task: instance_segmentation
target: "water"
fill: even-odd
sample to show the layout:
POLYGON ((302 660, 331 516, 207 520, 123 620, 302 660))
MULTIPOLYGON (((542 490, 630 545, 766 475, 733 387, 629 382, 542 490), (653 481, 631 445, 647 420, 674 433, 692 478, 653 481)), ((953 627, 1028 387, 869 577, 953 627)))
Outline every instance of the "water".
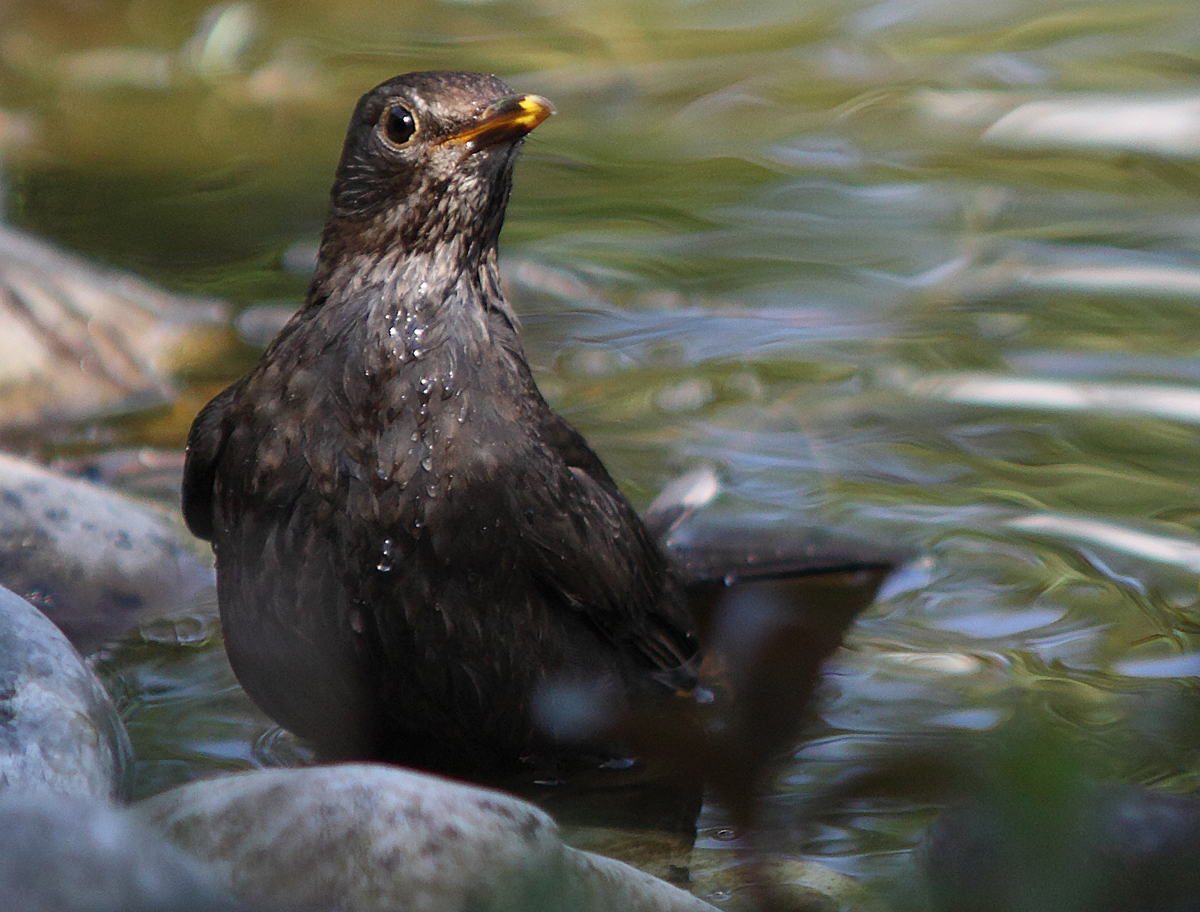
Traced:
MULTIPOLYGON (((706 460, 726 476, 733 509, 773 522, 828 518, 913 544, 928 557, 891 585, 831 663, 813 722, 767 804, 778 854, 819 858, 870 883, 893 883, 937 801, 906 793, 877 795, 807 817, 805 797, 930 736, 965 744, 1026 708, 1060 738, 1101 752, 1106 776, 1185 791, 1200 785, 1194 736, 1200 519, 1194 480, 1200 441, 1200 169, 1200 108, 1195 99, 1200 13, 1188 2, 867 2, 409 3, 205 4, 141 0, 69 8, 37 0, 11 9, 0 46, 0 126, 7 219, 108 263, 133 269, 177 290, 220 296, 242 305, 299 301, 347 116, 359 93, 399 71, 446 67, 485 69, 553 100, 559 112, 527 142, 501 247, 506 277, 544 393, 584 432, 640 507, 673 476, 706 460)), ((211 771, 302 757, 244 702, 212 639, 120 649, 106 666, 139 746, 141 794, 211 771)), ((184 372, 180 405, 169 414, 84 429, 76 449, 147 444, 178 451, 198 405, 246 366, 255 346, 234 344, 184 372)), ((701 846, 732 854, 719 807, 702 817, 701 846)))

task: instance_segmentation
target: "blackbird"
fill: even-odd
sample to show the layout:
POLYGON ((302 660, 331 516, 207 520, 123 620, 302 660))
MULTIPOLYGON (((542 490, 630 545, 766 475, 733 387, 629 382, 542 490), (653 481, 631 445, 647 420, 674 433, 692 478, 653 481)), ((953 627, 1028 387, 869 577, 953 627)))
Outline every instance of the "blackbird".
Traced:
POLYGON ((526 363, 514 311, 501 293, 496 250, 519 148, 525 135, 554 112, 546 98, 514 93, 496 77, 464 72, 424 72, 395 77, 362 96, 350 122, 308 298, 249 373, 214 398, 197 416, 188 439, 181 503, 190 530, 213 544, 225 644, 235 673, 249 695, 273 718, 330 756, 386 759, 446 771, 477 771, 516 766, 529 757, 570 752, 540 720, 544 695, 584 687, 616 708, 693 686, 698 641, 680 589, 661 551, 584 437, 546 404, 526 363))

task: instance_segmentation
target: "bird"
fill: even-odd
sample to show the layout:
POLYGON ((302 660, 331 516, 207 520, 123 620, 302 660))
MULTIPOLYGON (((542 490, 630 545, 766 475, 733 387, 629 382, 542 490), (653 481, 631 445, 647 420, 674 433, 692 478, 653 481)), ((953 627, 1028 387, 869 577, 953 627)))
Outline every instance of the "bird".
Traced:
POLYGON ((184 520, 214 550, 222 634, 232 668, 245 691, 272 718, 331 758, 380 759, 462 775, 524 767, 541 757, 618 755, 619 745, 582 744, 556 733, 545 694, 584 692, 614 708, 678 696, 694 687, 700 643, 679 582, 660 547, 584 437, 545 402, 527 362, 515 313, 501 289, 497 249, 519 150, 526 135, 555 112, 539 94, 517 94, 495 76, 464 72, 417 72, 392 78, 363 95, 353 112, 335 178, 315 272, 305 301, 250 370, 201 409, 188 434, 181 494, 184 520))

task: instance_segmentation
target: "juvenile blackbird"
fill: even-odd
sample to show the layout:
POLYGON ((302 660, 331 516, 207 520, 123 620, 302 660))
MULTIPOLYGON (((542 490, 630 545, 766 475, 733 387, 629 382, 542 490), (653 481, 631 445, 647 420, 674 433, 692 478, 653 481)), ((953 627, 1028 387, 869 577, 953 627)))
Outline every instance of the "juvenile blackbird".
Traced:
POLYGON ((495 770, 559 748, 537 722, 536 704, 549 685, 579 684, 606 695, 616 707, 692 685, 697 641, 691 618, 662 553, 585 439, 547 405, 534 382, 519 339, 516 316, 499 289, 497 245, 521 139, 554 111, 540 95, 516 95, 496 77, 460 72, 426 72, 398 76, 364 95, 353 113, 335 181, 317 269, 305 302, 251 371, 204 407, 190 431, 182 492, 183 513, 191 531, 214 545, 224 639, 233 668, 248 694, 272 717, 331 756, 380 758, 449 771, 495 770))

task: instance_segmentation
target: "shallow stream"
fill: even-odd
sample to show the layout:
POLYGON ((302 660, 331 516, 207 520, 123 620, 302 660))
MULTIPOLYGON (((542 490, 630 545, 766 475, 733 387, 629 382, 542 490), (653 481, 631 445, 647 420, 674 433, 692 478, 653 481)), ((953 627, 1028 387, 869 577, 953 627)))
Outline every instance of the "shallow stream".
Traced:
MULTIPOLYGON (((105 419, 30 446, 42 458, 142 447, 179 453, 194 412, 256 357, 255 319, 301 300, 346 119, 359 93, 399 71, 435 68, 484 69, 553 99, 559 112, 527 142, 501 246, 504 269, 543 392, 582 431, 639 507, 675 475, 706 462, 729 486, 724 508, 774 524, 834 522, 910 546, 925 556, 888 584, 830 663, 812 722, 769 799, 771 853, 822 861, 889 894, 911 866, 911 851, 938 803, 905 790, 862 796, 810 816, 804 797, 922 743, 953 751, 1021 714, 1044 728, 1047 754, 1084 755, 1104 777, 1187 792, 1199 787, 1200 559, 1200 9, 1189 3, 916 0, 484 2, 351 0, 206 4, 163 0, 9 2, 0 31, 0 141, 5 219, 103 263, 135 271, 174 291, 226 299, 250 315, 179 369, 180 398, 170 409, 105 419)), ((193 620, 114 648, 101 664, 136 742, 138 795, 214 771, 305 759, 245 698, 230 674, 205 603, 193 620)), ((714 867, 739 864, 741 835, 710 805, 698 837, 714 867)))

